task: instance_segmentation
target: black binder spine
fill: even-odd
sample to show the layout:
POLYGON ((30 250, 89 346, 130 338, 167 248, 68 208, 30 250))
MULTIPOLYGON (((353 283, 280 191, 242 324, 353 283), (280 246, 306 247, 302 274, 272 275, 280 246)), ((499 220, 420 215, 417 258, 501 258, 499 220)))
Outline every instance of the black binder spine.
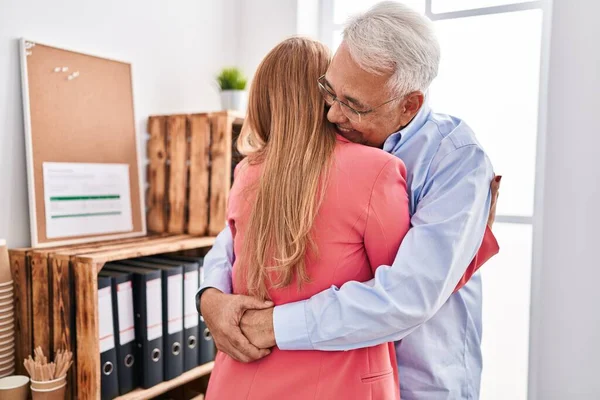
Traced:
POLYGON ((113 317, 115 329, 115 339, 117 350, 117 367, 119 387, 119 394, 123 395, 128 393, 137 387, 138 383, 139 367, 140 361, 136 359, 135 315, 134 312, 133 279, 133 275, 125 272, 111 271, 105 269, 100 272, 100 276, 111 277, 111 285, 113 309, 113 317))
POLYGON ((184 274, 184 338, 185 342, 184 359, 184 367, 185 371, 195 368, 198 364, 199 329, 199 321, 195 301, 195 295, 198 289, 198 268, 196 263, 185 267, 184 274))
POLYGON ((162 309, 162 280, 158 271, 157 277, 152 279, 147 275, 135 275, 138 281, 137 286, 141 289, 135 297, 138 306, 137 308, 140 318, 139 328, 143 344, 138 346, 143 352, 142 358, 143 362, 142 387, 147 388, 154 386, 164 380, 163 354, 162 309))
POLYGON ((119 395, 118 387, 117 358, 117 353, 115 339, 115 329, 114 325, 112 301, 111 279, 107 277, 98 277, 98 299, 100 354, 101 363, 100 367, 101 371, 101 399, 104 400, 112 399, 119 395))
MULTIPOLYGON (((209 362, 214 361, 215 357, 216 348, 215 347, 214 341, 210 332, 204 321, 203 317, 199 315, 199 329, 200 333, 199 346, 199 365, 204 364, 209 362)), ((203 281, 204 273, 203 269, 203 265, 199 265, 199 285, 201 286, 203 281)))
POLYGON ((167 296, 167 300, 163 304, 163 320, 167 320, 163 326, 164 332, 164 336, 167 340, 167 344, 165 348, 165 363, 165 380, 172 379, 182 374, 184 365, 183 342, 184 338, 183 325, 183 277, 181 272, 181 268, 176 269, 174 268, 170 270, 163 270, 163 296, 167 296))

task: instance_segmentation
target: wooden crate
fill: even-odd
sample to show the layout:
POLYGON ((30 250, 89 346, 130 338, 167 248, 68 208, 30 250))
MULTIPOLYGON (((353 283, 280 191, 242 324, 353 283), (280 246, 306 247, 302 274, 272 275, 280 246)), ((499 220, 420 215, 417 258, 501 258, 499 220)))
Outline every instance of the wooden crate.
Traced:
MULTIPOLYGON (((184 235, 157 234, 146 237, 42 249, 20 249, 10 250, 11 270, 15 284, 15 307, 16 311, 15 326, 17 373, 26 374, 21 361, 32 353, 34 347, 41 346, 45 352, 53 357, 55 350, 67 349, 75 353, 75 362, 67 378, 67 398, 98 398, 100 391, 100 362, 97 311, 97 275, 105 262, 149 255, 211 247, 215 238, 184 235), (44 304, 31 304, 34 297, 38 300, 43 297, 50 300, 44 304), (31 272, 32 268, 38 270, 34 276, 31 272), (34 291, 41 292, 32 297, 34 291)), ((172 381, 166 382, 148 392, 138 390, 124 398, 146 398, 146 394, 157 395, 210 372, 212 364, 197 368, 172 381)))
MULTIPOLYGON (((74 352, 75 362, 68 376, 67 399, 94 399, 100 397, 100 359, 98 329, 97 275, 106 262, 144 256, 198 249, 206 249, 214 243, 214 237, 202 237, 183 234, 179 235, 158 234, 145 237, 39 250, 33 249, 18 249, 10 251, 11 267, 15 284, 15 300, 16 314, 15 323, 17 367, 25 373, 22 362, 32 351, 33 346, 42 346, 46 354, 53 355, 57 349, 68 349, 74 352), (46 305, 32 305, 32 290, 43 292, 35 298, 46 297, 50 300, 46 305), (31 268, 39 268, 39 272, 32 281, 31 268)), ((209 373, 212 369, 212 362, 187 372, 179 377, 146 390, 139 389, 121 398, 127 399, 146 399, 160 394, 209 373)))
POLYGON ((9 250, 11 270, 14 282, 15 317, 16 352, 16 373, 21 374, 26 373, 21 361, 33 352, 33 348, 40 346, 46 354, 52 354, 53 346, 53 315, 61 316, 60 301, 61 291, 56 288, 57 285, 68 284, 68 276, 60 266, 52 266, 51 261, 52 253, 64 250, 72 250, 80 249, 84 251, 97 247, 110 245, 116 243, 130 242, 136 239, 126 239, 67 246, 52 247, 41 249, 32 248, 14 249, 9 250), (51 295, 57 293, 56 297, 51 295))
MULTIPOLYGON (((77 254, 88 253, 102 249, 117 249, 129 247, 145 238, 130 238, 40 249, 30 248, 9 250, 11 270, 15 284, 14 292, 16 317, 15 322, 16 374, 26 374, 22 361, 33 352, 33 348, 41 347, 46 355, 53 357, 56 350, 65 349, 73 351, 75 347, 74 326, 74 313, 73 274, 69 258, 77 254)), ((67 394, 71 390, 73 377, 75 373, 76 364, 67 377, 67 394)), ((154 240, 162 238, 176 241, 178 237, 163 234, 153 236, 154 240)))
POLYGON ((147 150, 148 158, 147 227, 152 232, 184 233, 214 236, 224 228, 226 216, 226 202, 232 178, 232 136, 240 129, 244 117, 238 113, 230 111, 222 112, 179 115, 151 116, 148 122, 149 137, 147 150))

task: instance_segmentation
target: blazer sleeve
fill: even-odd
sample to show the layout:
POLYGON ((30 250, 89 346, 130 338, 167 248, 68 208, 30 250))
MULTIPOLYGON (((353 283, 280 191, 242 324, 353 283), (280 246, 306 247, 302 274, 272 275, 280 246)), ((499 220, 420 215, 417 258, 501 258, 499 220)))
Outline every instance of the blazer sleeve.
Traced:
POLYGON ((487 226, 482 243, 477 253, 458 283, 454 291, 455 292, 461 289, 478 270, 482 265, 499 252, 499 246, 497 241, 490 228, 487 226))
POLYGON ((399 159, 394 157, 387 162, 380 172, 373 186, 369 202, 364 234, 364 245, 374 273, 379 266, 392 264, 402 241, 410 226, 409 201, 406 182, 406 169, 404 163, 399 159))

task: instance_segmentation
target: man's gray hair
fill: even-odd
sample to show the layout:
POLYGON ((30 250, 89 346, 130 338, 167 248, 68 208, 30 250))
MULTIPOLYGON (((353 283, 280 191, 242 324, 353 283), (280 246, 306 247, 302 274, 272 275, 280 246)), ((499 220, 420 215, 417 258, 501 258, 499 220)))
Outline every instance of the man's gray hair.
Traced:
POLYGON ((393 72, 388 84, 392 92, 398 95, 404 95, 417 90, 425 92, 433 80, 437 76, 440 59, 440 47, 430 20, 402 3, 391 1, 381 1, 367 11, 350 19, 343 32, 343 39, 347 46, 353 60, 364 70, 380 75, 393 72))

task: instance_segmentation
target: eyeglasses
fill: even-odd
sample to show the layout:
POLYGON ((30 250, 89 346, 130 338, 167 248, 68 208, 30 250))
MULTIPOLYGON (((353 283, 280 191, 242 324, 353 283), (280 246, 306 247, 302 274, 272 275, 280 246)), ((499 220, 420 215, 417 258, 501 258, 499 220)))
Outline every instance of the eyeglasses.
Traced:
POLYGON ((403 96, 398 96, 381 104, 378 106, 365 111, 360 111, 356 110, 352 107, 346 103, 338 99, 337 96, 326 87, 325 75, 322 75, 317 81, 319 88, 321 94, 326 104, 331 107, 336 101, 340 106, 340 108, 343 114, 351 121, 359 124, 364 116, 393 101, 398 99, 403 96))

